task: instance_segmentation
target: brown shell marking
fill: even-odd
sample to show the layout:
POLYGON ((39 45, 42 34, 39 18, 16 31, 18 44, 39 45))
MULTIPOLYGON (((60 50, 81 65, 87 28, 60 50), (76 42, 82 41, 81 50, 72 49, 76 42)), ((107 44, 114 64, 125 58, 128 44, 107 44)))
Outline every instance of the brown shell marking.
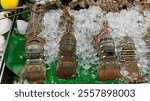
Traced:
POLYGON ((116 68, 116 64, 111 64, 107 65, 107 67, 100 66, 102 67, 98 68, 98 72, 97 70, 99 78, 101 81, 114 80, 118 80, 116 79, 120 78, 120 69, 118 68, 116 68))
POLYGON ((75 76, 76 74, 76 39, 73 33, 72 32, 72 26, 73 16, 70 16, 69 11, 68 13, 67 9, 62 10, 64 11, 64 13, 62 17, 66 17, 66 16, 70 18, 64 18, 66 19, 62 18, 65 20, 64 22, 66 22, 67 19, 66 31, 60 41, 60 45, 59 50, 60 48, 59 57, 59 58, 56 69, 56 74, 58 78, 65 79, 69 79, 75 76))
POLYGON ((111 36, 108 31, 106 25, 106 21, 103 25, 103 27, 102 31, 98 37, 97 36, 96 45, 97 51, 100 62, 100 65, 97 70, 98 76, 101 81, 111 80, 115 80, 120 78, 120 69, 118 64, 117 63, 117 59, 115 53, 115 44, 111 36))
POLYGON ((44 63, 34 65, 32 64, 27 64, 26 62, 26 66, 25 64, 23 71, 22 69, 22 73, 21 76, 24 81, 25 79, 29 82, 27 83, 34 84, 37 83, 35 84, 39 84, 43 83, 44 79, 45 81, 46 69, 45 64, 42 64, 44 63))
POLYGON ((143 0, 141 3, 142 8, 145 10, 150 10, 150 1, 146 0, 143 0))
POLYGON ((148 65, 150 69, 150 29, 149 27, 147 33, 144 34, 142 38, 145 42, 146 44, 146 46, 149 50, 149 52, 147 52, 147 59, 149 60, 149 64, 148 65))
POLYGON ((32 38, 28 38, 26 44, 26 62, 21 74, 21 76, 24 81, 26 78, 29 83, 43 83, 43 82, 45 79, 46 71, 46 67, 44 63, 44 54, 43 56, 44 50, 43 46, 44 44, 44 40, 42 38, 36 37, 30 37, 32 38))
POLYGON ((76 60, 75 62, 76 56, 76 40, 73 34, 69 33, 70 34, 65 34, 61 39, 60 44, 60 48, 59 59, 56 70, 57 74, 58 77, 61 78, 65 79, 70 78, 71 78, 76 75, 76 60))
POLYGON ((144 82, 144 78, 143 74, 139 72, 139 68, 137 64, 136 55, 135 50, 136 50, 134 42, 130 37, 126 36, 126 38, 125 36, 122 42, 121 41, 122 46, 121 57, 120 61, 123 67, 125 67, 125 68, 128 72, 129 74, 125 77, 125 81, 126 80, 130 83, 139 83, 144 82))

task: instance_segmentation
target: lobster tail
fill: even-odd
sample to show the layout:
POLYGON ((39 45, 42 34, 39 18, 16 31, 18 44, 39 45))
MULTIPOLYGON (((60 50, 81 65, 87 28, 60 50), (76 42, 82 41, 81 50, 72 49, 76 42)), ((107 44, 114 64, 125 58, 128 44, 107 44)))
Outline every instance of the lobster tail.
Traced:
POLYGON ((107 30, 106 33, 104 29, 104 32, 101 32, 100 36, 97 41, 97 45, 96 46, 99 59, 100 63, 100 65, 98 69, 97 70, 98 76, 101 81, 112 80, 114 80, 120 78, 120 72, 119 65, 117 63, 117 59, 115 53, 115 44, 111 36, 108 32, 107 30))
POLYGON ((128 72, 128 75, 124 78, 130 83, 137 83, 144 82, 144 76, 139 72, 139 68, 137 64, 135 49, 135 45, 133 40, 127 36, 125 37, 124 38, 122 42, 122 48, 121 55, 121 59, 120 61, 122 65, 128 72))
POLYGON ((72 32, 72 26, 73 22, 72 24, 73 17, 71 16, 70 15, 68 11, 66 10, 68 9, 64 9, 64 15, 63 13, 64 21, 68 22, 67 23, 66 27, 66 31, 60 41, 60 45, 59 50, 60 48, 59 57, 58 63, 56 69, 57 77, 61 78, 62 79, 68 79, 74 77, 76 74, 76 39, 73 33, 72 32), (66 16, 70 18, 66 19, 66 16))

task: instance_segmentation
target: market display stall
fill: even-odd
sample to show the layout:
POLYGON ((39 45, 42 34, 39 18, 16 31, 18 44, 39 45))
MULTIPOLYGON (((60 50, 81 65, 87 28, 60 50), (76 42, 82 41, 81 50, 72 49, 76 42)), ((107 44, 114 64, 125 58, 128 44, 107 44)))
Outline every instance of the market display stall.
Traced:
POLYGON ((83 0, 79 1, 64 2, 57 0, 50 2, 42 0, 36 2, 32 2, 20 0, 20 3, 18 7, 24 7, 20 9, 13 11, 12 25, 9 31, 5 36, 6 42, 6 48, 2 57, 1 68, 1 83, 27 83, 21 79, 27 78, 27 81, 34 81, 31 83, 37 83, 41 76, 37 74, 43 73, 45 76, 43 83, 50 84, 101 84, 136 83, 142 83, 149 82, 150 74, 150 51, 149 47, 150 33, 149 35, 150 17, 149 6, 146 8, 140 6, 142 2, 127 2, 127 0, 122 0, 125 2, 119 2, 115 0, 103 2, 103 0, 99 0, 88 3, 83 0), (66 33, 72 33, 65 38, 66 33), (41 39, 45 41, 42 45, 41 39), (41 55, 37 54, 40 50, 41 55), (11 80, 7 80, 7 78, 11 78, 11 80), (41 49, 36 47, 41 46, 41 49), (71 77, 66 76, 71 74, 71 77), (24 3, 27 6, 23 6, 24 3), (69 7, 65 7, 66 4, 69 7), (33 31, 33 34, 29 33, 33 31))

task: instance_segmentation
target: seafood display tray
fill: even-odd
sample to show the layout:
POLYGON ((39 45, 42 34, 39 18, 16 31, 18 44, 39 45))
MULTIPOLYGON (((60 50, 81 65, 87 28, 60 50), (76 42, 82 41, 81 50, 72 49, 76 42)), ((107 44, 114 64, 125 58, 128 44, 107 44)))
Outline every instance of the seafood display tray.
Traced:
MULTIPOLYGON (((6 53, 4 49, 3 57, 2 55, 2 60, 0 62, 0 84, 12 84, 18 76, 12 71, 8 68, 4 60, 4 54, 6 53)), ((17 20, 19 16, 17 15, 13 17, 12 20, 12 26, 10 30, 7 34, 6 37, 7 35, 6 42, 6 47, 8 43, 11 36, 12 36, 15 25, 15 23, 17 20)), ((20 0, 19 2, 19 6, 23 5, 24 4, 24 0, 20 0)), ((17 10, 13 13, 16 14, 21 11, 19 10, 17 10)))
MULTIPOLYGON (((12 24, 11 30, 6 34, 7 38, 6 43, 6 47, 3 54, 2 59, 2 60, 0 63, 0 83, 3 84, 11 84, 15 83, 19 84, 26 83, 21 80, 21 71, 23 70, 26 60, 27 60, 26 57, 27 50, 25 53, 25 49, 27 45, 26 42, 26 36, 18 32, 17 25, 18 25, 17 20, 23 20, 28 21, 28 17, 29 13, 26 13, 18 14, 26 10, 30 10, 27 8, 24 9, 19 9, 14 11, 15 16, 11 19, 13 23, 12 24)), ((82 59, 79 55, 75 55, 77 56, 76 59, 77 68, 76 70, 77 74, 74 78, 68 79, 60 79, 57 77, 56 68, 59 61, 59 58, 53 58, 53 61, 48 64, 46 64, 46 74, 44 83, 47 84, 121 84, 126 83, 125 79, 122 77, 116 80, 117 79, 107 79, 107 81, 100 81, 100 77, 97 72, 98 64, 90 64, 90 68, 84 68, 87 66, 88 67, 89 63, 85 66, 80 64, 82 59)), ((20 0, 19 5, 20 7, 28 2, 24 0, 20 0)), ((48 60, 50 60, 51 59, 47 59, 46 55, 45 54, 45 59, 48 60)), ((57 11, 52 14, 56 14, 58 12, 57 11)), ((51 51, 49 47, 48 46, 49 51, 51 51)), ((61 34, 62 33, 63 35, 63 32, 59 33, 61 34)), ((51 12, 51 9, 47 9, 50 10, 51 12)), ((53 27, 53 24, 49 24, 52 25, 53 27)), ((91 50, 92 48, 88 49, 91 50)), ((52 32, 51 35, 53 35, 52 32)), ((84 54, 83 57, 85 56, 84 54)), ((49 62, 44 62, 47 63, 49 62)))

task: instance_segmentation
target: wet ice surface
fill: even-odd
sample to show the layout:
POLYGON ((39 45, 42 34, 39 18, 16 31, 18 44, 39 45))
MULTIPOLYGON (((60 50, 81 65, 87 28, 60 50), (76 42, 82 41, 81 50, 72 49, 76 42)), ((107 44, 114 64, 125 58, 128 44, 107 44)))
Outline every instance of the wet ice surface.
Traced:
MULTIPOLYGON (((118 48, 123 37, 127 35, 133 39, 135 43, 136 48, 137 58, 139 58, 138 63, 139 66, 141 70, 145 73, 149 72, 149 67, 147 66, 148 62, 148 60, 146 60, 146 56, 145 54, 150 50, 146 47, 145 46, 145 42, 140 38, 142 37, 141 33, 146 33, 147 31, 147 27, 150 23, 148 21, 144 23, 144 19, 140 12, 140 8, 136 7, 128 10, 122 10, 122 11, 118 13, 114 13, 110 12, 105 15, 108 22, 108 27, 111 34, 116 44, 116 52, 120 52, 122 48, 118 48)), ((94 40, 94 36, 98 35, 99 34, 102 27, 102 18, 104 15, 101 9, 97 7, 92 7, 88 9, 83 9, 79 11, 69 11, 71 15, 73 15, 75 20, 74 21, 74 29, 73 33, 74 33, 77 40, 77 55, 79 59, 78 63, 85 68, 88 69, 90 68, 92 64, 96 65, 99 63, 96 55, 97 53, 95 47, 94 40)), ((41 33, 40 32, 40 36, 46 40, 45 51, 45 58, 47 65, 56 59, 57 59, 59 51, 59 42, 62 36, 65 31, 65 27, 64 27, 59 26, 60 19, 59 18, 62 14, 62 10, 49 10, 45 15, 43 19, 42 25, 44 26, 41 33)), ((150 16, 150 15, 148 11, 143 12, 149 20, 150 16)))
MULTIPOLYGON (((97 68, 98 64, 99 64, 96 50, 95 48, 94 39, 93 37, 99 34, 102 27, 102 17, 105 16, 108 22, 108 28, 112 36, 115 41, 116 47, 116 53, 119 58, 119 53, 121 50, 120 42, 123 38, 124 36, 128 36, 132 38, 134 40, 135 44, 138 62, 138 65, 141 72, 145 73, 145 74, 150 72, 150 67, 148 67, 148 65, 149 61, 147 60, 146 53, 150 51, 145 45, 145 43, 142 39, 142 33, 146 33, 147 31, 147 27, 150 26, 150 12, 148 11, 144 11, 145 19, 141 14, 141 9, 137 7, 132 8, 127 11, 123 10, 118 13, 114 13, 110 12, 104 15, 104 12, 98 7, 91 7, 88 9, 82 9, 78 11, 72 11, 69 10, 70 14, 74 16, 74 30, 73 32, 77 40, 77 55, 78 59, 77 60, 79 65, 86 69, 83 72, 85 75, 89 73, 88 68, 89 70, 92 65, 96 65, 95 68, 97 68)), ((65 31, 65 27, 63 26, 59 26, 60 19, 59 18, 62 14, 62 10, 50 10, 44 15, 42 23, 42 31, 39 36, 45 39, 46 43, 44 47, 45 51, 44 53, 45 57, 45 63, 48 64, 58 59, 59 49, 59 42, 65 31)), ((123 69, 125 68, 122 68, 122 72, 121 70, 122 75, 126 76, 129 73, 123 69)), ((145 79, 149 79, 149 76, 148 78, 145 79)))
MULTIPOLYGON (((122 39, 124 36, 128 36, 132 38, 135 43, 137 59, 138 60, 138 64, 140 71, 146 74, 150 72, 150 67, 148 67, 149 60, 148 62, 147 58, 146 53, 150 51, 145 45, 146 45, 144 41, 142 39, 142 33, 147 33, 147 28, 150 24, 149 19, 150 21, 150 14, 149 12, 145 12, 146 18, 149 21, 146 21, 146 23, 144 18, 140 13, 140 8, 136 7, 134 8, 132 8, 127 11, 125 10, 123 10, 119 13, 111 13, 111 12, 106 15, 108 21, 109 29, 110 32, 114 39, 116 43, 116 49, 118 53, 122 50, 120 49, 119 48, 119 43, 122 39)), ((128 73, 122 69, 124 71, 120 71, 125 74, 122 75, 126 75, 128 73)))
MULTIPOLYGON (((110 12, 105 15, 101 9, 97 7, 91 7, 88 9, 83 9, 79 11, 69 11, 74 17, 74 33, 77 40, 77 55, 79 59, 78 60, 79 65, 83 66, 84 68, 88 69, 90 68, 92 64, 97 65, 98 65, 98 58, 96 55, 97 53, 95 48, 94 39, 93 37, 99 34, 102 27, 102 17, 105 16, 108 22, 108 27, 111 34, 116 44, 116 53, 118 53, 121 51, 120 42, 124 36, 128 35, 130 37, 134 40, 135 44, 137 50, 136 50, 138 61, 138 67, 139 65, 141 71, 145 73, 149 72, 150 67, 147 65, 149 61, 146 58, 146 54, 149 50, 146 46, 145 48, 145 43, 142 39, 141 33, 145 33, 147 32, 147 28, 150 23, 148 22, 143 22, 145 21, 143 17, 140 13, 140 8, 136 7, 132 8, 127 11, 123 10, 119 13, 114 13, 110 12)), ((63 27, 59 26, 60 19, 59 18, 62 14, 62 10, 50 10, 50 11, 46 13, 43 19, 42 25, 44 26, 40 36, 46 40, 45 51, 45 59, 47 64, 49 64, 56 59, 57 59, 59 50, 59 42, 62 36, 65 31, 65 27, 63 27)), ((150 13, 147 11, 143 12, 147 18, 148 19, 150 19, 150 13)))
POLYGON ((94 36, 98 35, 100 32, 100 31, 102 24, 102 17, 103 13, 101 9, 97 7, 94 7, 90 8, 88 10, 84 9, 79 11, 80 12, 76 11, 72 12, 72 14, 73 14, 75 18, 74 25, 75 34, 77 41, 77 57, 78 55, 80 62, 79 60, 80 65, 87 69, 89 69, 91 65, 97 65, 98 63, 97 51, 96 51, 94 42, 95 40, 94 41, 94 36))
POLYGON ((22 20, 17 20, 17 28, 19 33, 24 34, 25 34, 25 33, 27 29, 28 23, 22 20))
MULTIPOLYGON (((77 55, 80 61, 78 61, 78 63, 79 65, 84 67, 87 69, 89 69, 93 63, 93 65, 98 65, 98 57, 96 57, 96 53, 97 54, 95 47, 94 49, 94 36, 99 34, 101 27, 102 23, 102 14, 103 16, 101 9, 97 7, 92 7, 88 9, 83 9, 79 11, 69 11, 71 15, 73 15, 75 20, 74 21, 74 30, 73 32, 77 40, 77 55)), ((65 31, 65 27, 61 26, 63 27, 59 26, 60 19, 58 18, 62 15, 62 11, 58 10, 51 10, 45 14, 42 24, 44 25, 43 30, 40 34, 40 36, 46 40, 45 51, 45 57, 46 63, 50 64, 53 61, 58 58, 59 46, 59 42, 65 31)))
POLYGON ((58 58, 59 46, 60 37, 63 35, 63 31, 61 30, 59 30, 59 20, 60 22, 59 17, 61 16, 62 12, 63 11, 57 10, 51 10, 45 14, 42 22, 43 27, 42 31, 39 36, 45 39, 46 43, 44 47, 45 50, 44 54, 45 56, 45 60, 46 64, 49 64, 53 61, 58 58))

